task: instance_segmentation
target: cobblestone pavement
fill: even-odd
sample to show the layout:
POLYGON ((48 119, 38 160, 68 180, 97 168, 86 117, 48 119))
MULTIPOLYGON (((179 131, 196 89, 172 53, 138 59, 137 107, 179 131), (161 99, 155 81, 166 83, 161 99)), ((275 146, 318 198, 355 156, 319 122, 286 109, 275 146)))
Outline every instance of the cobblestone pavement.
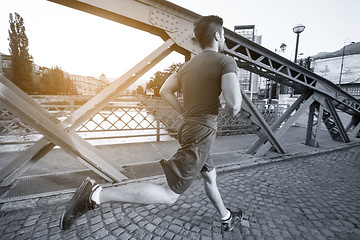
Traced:
MULTIPOLYGON (((50 197, 33 199, 9 204, 3 204, 0 213, 0 239, 148 239, 307 239, 360 239, 360 146, 292 159, 224 172, 218 175, 218 183, 226 205, 233 209, 243 208, 247 217, 229 233, 222 233, 218 215, 207 198, 203 188, 201 179, 197 180, 173 206, 155 205, 121 204, 117 203, 104 205, 79 218, 76 223, 69 231, 63 232, 59 230, 59 219, 65 207, 65 203, 71 198, 71 194, 66 194, 50 197)), ((163 176, 154 181, 164 181, 163 176)))

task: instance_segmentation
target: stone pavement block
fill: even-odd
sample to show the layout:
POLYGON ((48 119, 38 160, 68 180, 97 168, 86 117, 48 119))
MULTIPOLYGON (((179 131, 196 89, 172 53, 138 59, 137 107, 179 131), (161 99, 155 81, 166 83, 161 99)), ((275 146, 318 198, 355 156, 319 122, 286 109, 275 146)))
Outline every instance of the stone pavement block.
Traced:
POLYGON ((121 235, 121 234, 125 232, 126 231, 122 228, 116 228, 118 229, 114 229, 112 233, 113 233, 115 237, 117 237, 121 235))
POLYGON ((135 229, 137 230, 133 233, 131 234, 133 235, 135 239, 140 239, 149 238, 147 237, 147 233, 144 229, 140 228, 137 228, 139 229, 135 229))
POLYGON ((95 232, 103 228, 104 224, 102 222, 98 222, 100 223, 97 223, 93 225, 90 226, 91 232, 95 232))
POLYGON ((116 240, 118 239, 114 236, 107 236, 102 239, 103 240, 116 240))
POLYGON ((126 232, 124 232, 118 236, 119 239, 128 240, 132 238, 132 235, 126 232))

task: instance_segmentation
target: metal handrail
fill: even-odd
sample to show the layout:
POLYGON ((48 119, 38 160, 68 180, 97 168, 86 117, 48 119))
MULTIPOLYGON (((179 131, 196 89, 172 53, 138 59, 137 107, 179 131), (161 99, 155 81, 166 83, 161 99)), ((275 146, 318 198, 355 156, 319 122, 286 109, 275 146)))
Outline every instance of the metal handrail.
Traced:
MULTIPOLYGON (((175 111, 165 104, 162 100, 148 99, 138 99, 136 105, 129 103, 129 99, 126 100, 122 99, 114 102, 106 106, 98 113, 93 116, 76 130, 77 134, 111 133, 119 132, 118 135, 106 136, 85 136, 84 139, 91 140, 143 137, 155 137, 159 141, 161 136, 176 136, 177 127, 179 122, 179 118, 175 111), (124 126, 119 128, 115 127, 114 122, 124 126), (135 126, 131 127, 129 123, 132 121, 135 126), (108 119, 111 115, 113 118, 112 122, 108 119), (91 123, 94 127, 85 127, 91 123), (104 118, 100 121, 94 118, 104 118), (122 113, 116 115, 117 111, 122 113), (102 124, 108 126, 103 128, 102 124), (148 104, 143 104, 148 101, 148 104), (121 132, 126 134, 120 134, 121 132)), ((75 100, 82 98, 65 96, 67 97, 62 98, 57 95, 55 99, 53 96, 37 96, 35 99, 40 102, 47 102, 41 105, 60 119, 69 115, 82 105, 75 104, 75 100), (50 104, 45 99, 68 100, 66 104, 50 104)), ((218 134, 221 135, 235 134, 252 132, 251 122, 246 121, 243 116, 238 116, 237 119, 230 119, 220 111, 219 119, 218 134)), ((255 104, 270 124, 277 119, 287 107, 287 105, 279 104, 261 104, 257 103, 255 104), (265 108, 272 105, 273 109, 265 108)), ((2 137, 2 141, 0 141, 0 145, 23 144, 30 144, 35 142, 35 140, 16 140, 10 141, 5 138, 9 135, 16 135, 23 138, 29 138, 29 135, 33 135, 40 134, 35 131, 23 130, 28 132, 21 134, 20 124, 18 130, 11 133, 9 128, 9 132, 5 133, 0 131, 0 137, 2 137)), ((6 120, 0 120, 0 127, 6 128, 6 124, 22 123, 18 118, 6 116, 6 120)), ((131 100, 136 102, 136 98, 131 100)))

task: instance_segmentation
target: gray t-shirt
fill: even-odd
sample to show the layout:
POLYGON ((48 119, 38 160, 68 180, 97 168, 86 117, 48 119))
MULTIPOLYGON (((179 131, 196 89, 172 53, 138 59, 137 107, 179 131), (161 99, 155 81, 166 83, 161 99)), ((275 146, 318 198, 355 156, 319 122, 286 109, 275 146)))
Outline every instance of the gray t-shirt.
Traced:
POLYGON ((218 115, 220 102, 218 97, 221 93, 221 79, 222 75, 232 72, 236 73, 237 67, 235 60, 231 57, 214 51, 204 51, 191 59, 189 62, 185 63, 179 71, 179 78, 183 92, 184 110, 184 117, 190 119, 205 119, 209 117, 212 118, 218 115))

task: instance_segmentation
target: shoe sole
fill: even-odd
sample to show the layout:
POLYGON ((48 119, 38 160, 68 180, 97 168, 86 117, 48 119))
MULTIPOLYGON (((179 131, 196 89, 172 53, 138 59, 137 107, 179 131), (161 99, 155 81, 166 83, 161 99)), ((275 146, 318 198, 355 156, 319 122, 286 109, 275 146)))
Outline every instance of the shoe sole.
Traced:
POLYGON ((70 201, 69 202, 61 217, 60 222, 60 229, 62 230, 66 230, 63 225, 63 222, 65 215, 69 209, 69 206, 73 205, 75 203, 73 203, 84 190, 84 189, 89 182, 94 181, 88 177, 81 183, 81 184, 77 189, 74 195, 70 201))

